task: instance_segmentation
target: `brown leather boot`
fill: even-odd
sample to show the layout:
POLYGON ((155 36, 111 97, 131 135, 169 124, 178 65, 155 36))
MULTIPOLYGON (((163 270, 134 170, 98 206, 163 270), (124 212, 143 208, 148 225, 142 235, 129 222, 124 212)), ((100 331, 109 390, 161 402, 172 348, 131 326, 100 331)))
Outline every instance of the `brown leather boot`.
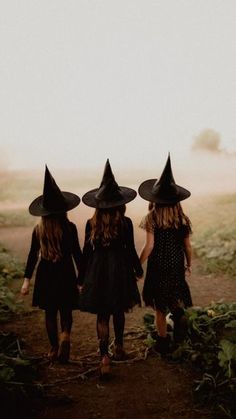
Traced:
POLYGON ((60 344, 58 354, 58 361, 63 364, 68 362, 70 353, 70 334, 67 332, 62 332, 60 338, 60 344))
POLYGON ((110 378, 110 359, 108 355, 104 355, 101 360, 100 365, 100 379, 102 380, 106 380, 110 378))
POLYGON ((52 362, 56 361, 58 356, 58 346, 52 346, 47 356, 48 356, 49 360, 52 362))
POLYGON ((118 344, 116 344, 114 349, 113 358, 114 360, 119 361, 124 360, 126 355, 122 345, 118 344))

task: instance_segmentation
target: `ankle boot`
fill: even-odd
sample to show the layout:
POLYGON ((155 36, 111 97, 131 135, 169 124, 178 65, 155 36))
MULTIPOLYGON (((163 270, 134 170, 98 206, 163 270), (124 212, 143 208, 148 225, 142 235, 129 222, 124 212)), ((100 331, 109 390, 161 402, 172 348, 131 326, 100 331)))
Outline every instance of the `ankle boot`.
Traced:
POLYGON ((67 363, 69 359, 70 351, 70 336, 69 332, 62 332, 60 338, 60 344, 58 354, 58 361, 61 363, 67 363))
POLYGON ((168 353, 169 351, 170 340, 169 336, 164 337, 158 336, 156 343, 154 346, 155 351, 159 352, 162 356, 168 353))
POLYGON ((180 343, 183 342, 187 335, 188 327, 188 321, 184 311, 182 308, 177 308, 173 313, 174 328, 173 333, 174 340, 176 343, 180 343))
POLYGON ((100 378, 101 380, 105 380, 110 378, 110 359, 108 355, 107 354, 103 356, 100 363, 100 378))
POLYGON ((48 356, 49 360, 52 362, 56 361, 58 356, 58 345, 54 346, 51 347, 49 352, 47 356, 48 356))
POLYGON ((119 361, 124 360, 124 359, 126 355, 125 351, 124 350, 122 345, 120 344, 115 344, 114 352, 113 355, 113 359, 117 361, 119 361))

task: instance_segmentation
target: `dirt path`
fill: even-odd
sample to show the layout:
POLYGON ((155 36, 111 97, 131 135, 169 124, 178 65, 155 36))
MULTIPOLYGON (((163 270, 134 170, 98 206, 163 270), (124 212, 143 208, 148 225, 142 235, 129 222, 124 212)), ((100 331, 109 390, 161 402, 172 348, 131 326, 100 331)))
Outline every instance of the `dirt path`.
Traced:
MULTIPOLYGON (((135 362, 131 359, 145 353, 143 339, 133 338, 132 334, 127 334, 125 340, 125 346, 131 360, 126 363, 112 363, 112 379, 108 382, 100 382, 96 370, 84 380, 80 379, 54 386, 52 393, 58 397, 50 400, 41 408, 40 412, 35 412, 34 418, 47 419, 91 419, 95 418, 110 419, 137 419, 171 419, 175 418, 190 419, 216 419, 211 413, 196 407, 193 402, 192 395, 192 372, 187 369, 185 365, 170 364, 153 353, 145 360, 135 362)), ((72 335, 71 361, 67 366, 45 364, 42 373, 42 379, 46 382, 55 382, 55 380, 73 377, 90 368, 96 368, 99 361, 97 353, 97 340, 95 330, 95 316, 75 311, 72 335), (84 357, 91 353, 90 359, 84 360, 84 357)), ((199 262, 195 260, 190 284, 194 305, 203 305, 222 299, 226 301, 236 301, 236 289, 235 282, 221 277, 199 275, 199 262)), ((4 329, 14 331, 25 339, 25 353, 35 356, 45 356, 48 349, 48 344, 44 326, 43 312, 34 308, 27 316, 20 317, 13 323, 6 324, 4 329)), ((17 228, 0 228, 0 242, 16 256, 25 261, 29 246, 32 228, 19 227, 17 228)), ((138 308, 126 316, 126 332, 138 330, 142 324, 142 320, 144 313, 153 311, 144 307, 138 308)), ((26 307, 30 309, 32 293, 25 300, 26 307)), ((111 340, 114 333, 111 327, 111 340)), ((139 287, 142 289, 142 280, 139 287)))

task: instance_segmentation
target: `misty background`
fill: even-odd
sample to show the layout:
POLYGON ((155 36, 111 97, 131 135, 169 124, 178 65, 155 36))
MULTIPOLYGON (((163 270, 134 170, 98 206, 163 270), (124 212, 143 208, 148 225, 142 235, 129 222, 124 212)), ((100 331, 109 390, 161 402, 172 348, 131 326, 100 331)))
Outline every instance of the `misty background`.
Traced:
POLYGON ((1 67, 0 90, 0 170, 33 172, 39 181, 41 191, 45 162, 63 189, 69 184, 65 173, 69 171, 74 191, 80 194, 85 182, 95 188, 99 184, 106 159, 110 159, 111 165, 119 183, 136 187, 147 177, 159 177, 170 151, 175 180, 179 184, 191 190, 193 195, 209 192, 235 192, 236 134, 236 38, 235 30, 236 4, 234 0, 223 1, 215 0, 150 1, 136 0, 67 0, 38 1, 34 0, 8 1, 1 0, 0 5, 0 57, 1 67))

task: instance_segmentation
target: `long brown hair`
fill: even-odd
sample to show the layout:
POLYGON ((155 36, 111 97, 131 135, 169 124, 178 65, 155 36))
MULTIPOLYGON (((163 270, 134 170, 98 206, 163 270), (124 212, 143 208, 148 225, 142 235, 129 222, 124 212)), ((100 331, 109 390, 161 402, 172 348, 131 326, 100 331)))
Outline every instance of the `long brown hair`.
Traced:
POLYGON ((100 240, 104 246, 108 246, 112 239, 116 238, 118 234, 120 226, 122 226, 124 220, 124 216, 126 209, 126 205, 123 205, 112 208, 104 209, 96 209, 94 215, 90 220, 91 226, 91 230, 90 239, 93 244, 96 240, 100 240))
POLYGON ((58 215, 50 215, 41 217, 41 222, 37 225, 36 230, 40 243, 40 248, 42 257, 47 260, 54 262, 56 262, 60 260, 62 256, 61 245, 61 241, 63 233, 62 225, 64 224, 67 219, 67 213, 63 213, 58 215))
POLYGON ((175 204, 170 206, 160 206, 156 203, 149 203, 149 212, 147 216, 147 224, 151 227, 155 225, 160 228, 166 229, 169 228, 174 228, 178 229, 180 226, 185 225, 189 227, 191 233, 191 223, 188 217, 184 213, 181 205, 179 202, 175 204))

